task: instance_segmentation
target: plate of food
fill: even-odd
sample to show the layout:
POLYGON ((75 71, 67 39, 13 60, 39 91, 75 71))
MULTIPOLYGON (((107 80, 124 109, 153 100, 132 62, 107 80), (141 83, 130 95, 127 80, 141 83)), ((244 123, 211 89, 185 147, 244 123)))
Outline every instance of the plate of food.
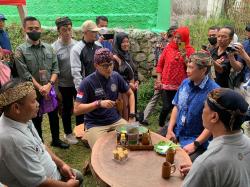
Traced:
POLYGON ((180 146, 179 144, 176 144, 169 140, 170 141, 160 141, 156 144, 154 146, 154 151, 159 154, 161 155, 165 155, 167 151, 169 148, 176 149, 177 147, 181 147, 180 146))

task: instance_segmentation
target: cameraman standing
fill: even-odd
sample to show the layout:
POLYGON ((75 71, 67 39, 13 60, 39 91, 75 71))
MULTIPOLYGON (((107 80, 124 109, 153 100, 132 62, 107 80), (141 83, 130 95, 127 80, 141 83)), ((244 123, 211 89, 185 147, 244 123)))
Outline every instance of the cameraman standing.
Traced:
MULTIPOLYGON (((242 71, 242 78, 240 83, 235 89, 235 90, 240 92, 244 97, 248 104, 250 104, 250 24, 248 24, 245 29, 246 31, 246 36, 247 36, 246 40, 243 41, 242 45, 240 44, 237 45, 238 50, 237 50, 239 55, 238 60, 240 62, 243 64, 244 64, 244 68, 242 71)), ((250 120, 250 112, 249 110, 246 118, 246 122, 250 120)))
POLYGON ((234 34, 234 28, 230 26, 223 26, 219 31, 217 39, 217 44, 218 46, 210 51, 212 57, 215 62, 214 61, 215 74, 216 76, 215 81, 222 87, 229 87, 228 80, 229 82, 229 75, 232 67, 236 72, 240 72, 243 68, 244 67, 242 63, 236 60, 235 55, 237 49, 233 46, 229 47, 229 45, 233 38, 234 34))

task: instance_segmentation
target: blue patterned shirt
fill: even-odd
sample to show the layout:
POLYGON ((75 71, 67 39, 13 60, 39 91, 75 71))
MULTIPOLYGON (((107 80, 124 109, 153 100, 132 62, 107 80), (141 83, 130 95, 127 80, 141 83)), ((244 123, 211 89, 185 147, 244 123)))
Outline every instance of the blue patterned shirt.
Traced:
MULTIPOLYGON (((237 60, 243 63, 244 64, 243 75, 243 82, 247 82, 250 78, 250 69, 246 64, 243 58, 239 57, 241 56, 239 54, 237 60)), ((250 56, 250 39, 246 39, 242 44, 244 48, 244 49, 249 56, 250 56)))
POLYGON ((7 32, 3 30, 0 30, 0 47, 4 49, 10 50, 11 51, 12 50, 10 41, 9 36, 7 32))
MULTIPOLYGON (((182 147, 193 142, 202 132, 204 129, 202 121, 202 113, 205 101, 208 93, 214 89, 220 87, 213 80, 206 76, 200 84, 195 86, 193 82, 189 79, 185 79, 182 83, 177 92, 172 103, 177 107, 178 111, 176 125, 174 129, 174 132, 182 147)), ((207 142, 203 145, 206 149, 207 142)))

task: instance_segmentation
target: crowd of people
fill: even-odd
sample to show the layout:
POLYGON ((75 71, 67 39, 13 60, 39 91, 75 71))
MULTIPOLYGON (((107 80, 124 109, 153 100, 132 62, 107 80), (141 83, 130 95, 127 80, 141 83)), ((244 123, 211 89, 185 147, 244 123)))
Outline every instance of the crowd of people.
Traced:
MULTIPOLYGON (((42 124, 44 114, 48 114, 52 140, 51 146, 66 149, 79 142, 73 134, 71 116, 75 116, 76 125, 84 124, 85 132, 83 138, 92 150, 97 139, 118 126, 135 122, 137 110, 137 92, 139 88, 138 68, 132 57, 130 49, 129 35, 123 32, 108 34, 108 18, 104 16, 97 17, 95 22, 88 20, 82 24, 82 37, 80 41, 72 39, 72 20, 68 17, 60 17, 54 21, 58 32, 58 39, 52 44, 44 43, 40 37, 42 32, 41 23, 37 18, 30 16, 24 18, 23 29, 26 37, 25 42, 12 51, 8 35, 4 28, 5 16, 0 14, 0 112, 0 182, 9 186, 83 186, 83 175, 78 171, 73 169, 58 157, 44 144, 42 124), (61 116, 64 129, 64 141, 59 138, 59 103, 60 94, 62 107, 61 116)), ((248 38, 242 43, 232 41, 235 35, 233 26, 211 26, 208 31, 208 45, 203 45, 197 53, 191 45, 190 28, 173 26, 163 35, 161 43, 156 45, 155 52, 156 61, 155 65, 156 77, 153 96, 145 109, 142 124, 148 125, 148 118, 160 97, 162 97, 162 107, 159 117, 160 133, 168 139, 179 143, 189 156, 194 165, 182 165, 179 169, 185 178, 183 186, 250 186, 250 140, 242 133, 241 128, 242 123, 250 118, 248 107, 250 100, 250 24, 246 28, 248 38)))

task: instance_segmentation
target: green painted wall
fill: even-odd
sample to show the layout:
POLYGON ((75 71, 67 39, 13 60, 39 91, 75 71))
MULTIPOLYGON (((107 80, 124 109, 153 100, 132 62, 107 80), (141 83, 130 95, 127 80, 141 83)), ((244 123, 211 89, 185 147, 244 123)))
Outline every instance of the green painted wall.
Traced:
MULTIPOLYGON (((57 17, 62 16, 69 16, 73 21, 74 26, 77 27, 81 26, 82 22, 87 19, 91 19, 95 20, 95 17, 99 15, 106 15, 109 19, 109 27, 129 28, 152 29, 166 29, 169 27, 170 15, 170 0, 27 0, 27 6, 28 14, 39 18, 43 26, 54 26, 54 21, 57 17)), ((0 6, 0 12, 5 14, 8 19, 8 23, 13 22, 20 22, 17 9, 15 6, 0 6)))

